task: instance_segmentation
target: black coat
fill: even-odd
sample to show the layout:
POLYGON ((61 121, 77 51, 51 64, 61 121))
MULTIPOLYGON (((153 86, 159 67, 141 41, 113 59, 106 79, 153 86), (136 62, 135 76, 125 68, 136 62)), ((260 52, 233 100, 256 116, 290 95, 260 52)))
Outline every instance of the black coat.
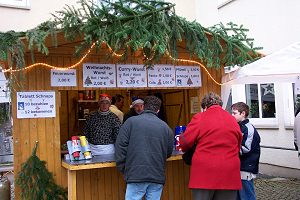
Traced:
POLYGON ((138 112, 137 114, 133 108, 129 108, 131 109, 126 113, 125 114, 123 119, 123 123, 125 123, 125 121, 129 118, 133 116, 137 116, 138 114, 138 112))
POLYGON ((155 112, 146 110, 142 114, 130 118, 124 123, 119 132, 115 146, 115 153, 117 168, 125 176, 125 180, 127 183, 148 182, 164 184, 165 180, 165 169, 166 159, 171 156, 173 148, 173 132, 166 123, 158 118, 155 112))

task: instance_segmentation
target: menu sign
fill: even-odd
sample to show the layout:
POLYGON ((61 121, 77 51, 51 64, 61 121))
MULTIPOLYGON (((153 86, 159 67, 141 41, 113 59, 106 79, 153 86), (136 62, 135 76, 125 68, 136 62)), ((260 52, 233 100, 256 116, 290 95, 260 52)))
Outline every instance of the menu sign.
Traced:
POLYGON ((116 87, 116 78, 115 73, 116 75, 116 69, 114 64, 100 64, 88 63, 84 63, 83 66, 83 87, 116 87))
POLYGON ((168 65, 156 65, 152 68, 149 68, 148 71, 148 87, 175 87, 175 70, 174 66, 168 65))
POLYGON ((175 67, 176 77, 176 86, 179 87, 201 87, 201 77, 200 68, 197 66, 177 66, 175 67))
POLYGON ((71 86, 75 86, 77 85, 76 78, 76 71, 75 69, 61 70, 57 70, 51 69, 51 86, 54 87, 71 86))
POLYGON ((17 118, 44 118, 55 117, 56 115, 55 96, 55 92, 17 92, 17 118))
POLYGON ((118 65, 117 68, 117 86, 120 87, 147 87, 147 81, 146 83, 147 78, 146 73, 146 67, 143 65, 118 65))

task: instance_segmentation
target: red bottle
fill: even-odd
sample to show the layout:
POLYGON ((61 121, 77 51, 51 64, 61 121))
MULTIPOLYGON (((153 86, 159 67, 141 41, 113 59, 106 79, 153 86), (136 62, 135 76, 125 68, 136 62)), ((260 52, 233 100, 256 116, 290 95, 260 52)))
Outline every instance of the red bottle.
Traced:
POLYGON ((72 156, 73 156, 75 160, 79 160, 80 154, 81 149, 79 143, 80 145, 80 141, 78 136, 72 136, 71 141, 72 139, 72 147, 73 151, 72 156))

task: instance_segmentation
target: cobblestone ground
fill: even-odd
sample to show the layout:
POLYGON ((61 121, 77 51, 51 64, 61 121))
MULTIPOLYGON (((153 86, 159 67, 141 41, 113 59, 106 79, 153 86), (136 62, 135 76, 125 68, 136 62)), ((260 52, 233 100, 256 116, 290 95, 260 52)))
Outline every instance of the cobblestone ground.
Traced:
POLYGON ((255 189, 257 197, 257 200, 300 200, 300 180, 294 179, 276 178, 264 177, 260 177, 256 179, 255 180, 255 189))

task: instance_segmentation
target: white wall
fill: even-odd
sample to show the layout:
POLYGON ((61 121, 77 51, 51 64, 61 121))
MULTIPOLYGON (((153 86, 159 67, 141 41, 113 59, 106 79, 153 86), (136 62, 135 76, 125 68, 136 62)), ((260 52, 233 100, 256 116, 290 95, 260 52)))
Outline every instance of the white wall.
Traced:
POLYGON ((49 1, 43 0, 30 0, 30 9, 24 9, 8 7, 4 7, 0 5, 0 19, 1 17, 0 30, 1 32, 5 32, 10 30, 19 31, 25 31, 31 29, 35 27, 39 24, 50 19, 52 17, 51 14, 58 10, 62 10, 66 4, 71 5, 75 5, 77 0, 53 0, 49 1))
POLYGON ((221 21, 223 23, 233 22, 239 25, 243 25, 249 29, 248 35, 255 39, 255 45, 263 47, 262 53, 269 54, 291 44, 299 41, 300 29, 300 25, 297 20, 300 19, 300 14, 299 9, 300 5, 300 1, 296 0, 290 0, 286 1, 278 0, 228 0, 229 3, 220 8, 213 6, 218 4, 218 0, 198 0, 198 11, 200 17, 197 18, 202 25, 211 26, 221 21))
POLYGON ((280 49, 291 44, 299 41, 300 29, 300 25, 298 21, 300 18, 300 11, 299 13, 300 1, 298 0, 290 0, 286 1, 278 0, 235 0, 219 9, 219 19, 223 22, 229 22, 231 21, 238 24, 242 24, 246 27, 250 29, 249 36, 254 37, 256 45, 264 47, 263 52, 267 54, 280 49))
POLYGON ((190 21, 194 21, 195 20, 201 24, 202 26, 207 27, 214 25, 218 23, 217 16, 218 18, 217 1, 215 0, 169 0, 169 2, 175 3, 176 14, 180 16, 184 17, 190 21))

